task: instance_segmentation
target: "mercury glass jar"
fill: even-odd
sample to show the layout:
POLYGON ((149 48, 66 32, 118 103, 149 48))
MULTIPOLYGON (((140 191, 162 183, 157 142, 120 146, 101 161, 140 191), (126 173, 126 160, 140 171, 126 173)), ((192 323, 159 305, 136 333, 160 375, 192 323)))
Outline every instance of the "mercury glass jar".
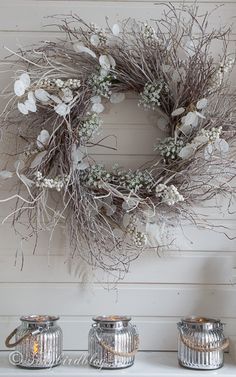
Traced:
POLYGON ((228 339, 225 338, 223 332, 223 325, 220 320, 197 317, 189 317, 181 320, 178 324, 179 333, 178 348, 178 359, 180 365, 187 368, 205 370, 214 370, 222 367, 224 363, 224 350, 228 347, 229 343, 228 339))
POLYGON ((138 334, 135 326, 130 323, 131 318, 124 316, 100 316, 92 319, 95 321, 89 333, 88 345, 89 359, 89 364, 94 367, 105 369, 117 369, 129 367, 133 365, 135 359, 135 355, 138 350, 139 340, 138 334))
POLYGON ((56 324, 59 317, 44 315, 31 315, 21 317, 21 325, 12 332, 7 338, 5 343, 8 348, 15 348, 14 364, 20 367, 37 369, 50 368, 60 364, 62 357, 62 329, 56 324), (11 339, 15 336, 15 342, 11 343, 11 339))

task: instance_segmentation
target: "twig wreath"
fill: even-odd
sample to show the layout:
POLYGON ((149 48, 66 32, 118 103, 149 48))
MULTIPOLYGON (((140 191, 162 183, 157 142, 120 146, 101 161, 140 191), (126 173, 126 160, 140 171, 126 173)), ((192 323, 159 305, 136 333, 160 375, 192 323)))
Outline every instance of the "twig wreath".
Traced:
POLYGON ((72 255, 79 255, 91 265, 121 275, 128 270, 130 262, 137 257, 144 248, 160 247, 158 235, 163 224, 172 225, 187 220, 197 224, 193 206, 213 198, 218 194, 226 196, 230 201, 236 190, 231 183, 236 174, 234 152, 236 101, 229 84, 230 72, 234 61, 227 54, 230 30, 208 30, 208 15, 199 16, 196 8, 185 8, 180 10, 168 4, 160 19, 146 24, 130 19, 103 29, 93 24, 89 24, 76 15, 72 15, 62 20, 55 18, 58 26, 66 35, 65 41, 49 42, 14 54, 18 59, 13 93, 5 92, 8 101, 1 119, 2 132, 11 130, 20 141, 16 152, 15 169, 1 170, 0 175, 2 179, 17 177, 20 191, 5 200, 16 199, 16 207, 12 214, 15 227, 24 213, 28 214, 30 231, 29 236, 36 235, 42 230, 47 229, 53 233, 57 225, 64 221, 68 230, 72 255), (123 100, 126 93, 131 91, 139 94, 139 105, 157 114, 159 127, 166 130, 167 137, 155 143, 156 157, 142 169, 125 171, 121 166, 115 166, 110 170, 94 161, 89 153, 102 122, 101 115, 109 100, 114 105, 123 100), (222 54, 215 59, 211 53, 212 44, 216 41, 222 46, 222 54))

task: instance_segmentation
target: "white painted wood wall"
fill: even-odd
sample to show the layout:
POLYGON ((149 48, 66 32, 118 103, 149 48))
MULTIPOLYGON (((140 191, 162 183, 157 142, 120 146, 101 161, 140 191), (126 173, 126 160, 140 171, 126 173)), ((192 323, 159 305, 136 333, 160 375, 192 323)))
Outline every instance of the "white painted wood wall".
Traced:
MULTIPOLYGON (((19 315, 31 313, 45 313, 60 314, 62 326, 64 330, 64 346, 67 350, 87 348, 87 334, 93 315, 114 313, 129 314, 133 316, 141 334, 141 349, 146 350, 176 350, 176 323, 180 317, 192 314, 196 314, 222 318, 227 324, 227 334, 236 335, 236 290, 234 286, 234 267, 236 263, 236 242, 228 240, 223 234, 197 230, 190 226, 184 230, 187 237, 180 233, 176 232, 177 243, 180 248, 166 253, 160 258, 153 253, 146 253, 132 264, 130 272, 115 290, 106 291, 102 283, 84 284, 74 268, 64 262, 67 245, 65 234, 59 229, 55 235, 50 255, 48 255, 48 235, 43 233, 37 253, 32 256, 32 240, 23 244, 24 268, 21 272, 21 249, 9 222, 0 226, 0 349, 4 349, 4 338, 17 323, 19 315), (18 258, 14 257, 18 248, 18 258)), ((91 1, 37 0, 0 0, 0 60, 6 55, 3 44, 12 49, 43 40, 54 40, 60 35, 54 26, 43 27, 52 22, 44 16, 74 12, 88 20, 104 26, 107 15, 111 23, 123 18, 134 17, 143 20, 160 16, 163 7, 158 0, 91 1)), ((114 159, 125 166, 138 166, 152 155, 152 145, 157 133, 153 117, 137 107, 137 99, 130 97, 122 104, 114 106, 104 116, 105 134, 116 134, 118 139, 118 150, 115 157, 107 154, 109 150, 103 151, 94 151, 98 159, 106 161, 114 159)), ((217 10, 210 26, 232 22, 232 17, 236 15, 236 1, 230 0, 217 10)), ((220 214, 209 208, 204 210, 217 225, 230 227, 230 236, 236 236, 236 216, 225 215, 223 208, 220 214)), ((219 1, 198 1, 201 14, 221 4, 219 1)), ((11 74, 0 74, 0 84, 3 88, 9 80, 11 74)), ((0 214, 1 220, 8 213, 9 204, 0 206, 0 214)), ((0 198, 6 198, 9 188, 2 185, 0 189, 0 198)), ((1 168, 5 165, 2 156, 0 162, 1 168)), ((236 25, 232 30, 236 39, 236 25)), ((235 47, 235 43, 232 39, 232 51, 235 47)), ((3 143, 0 151, 4 150, 3 143)))

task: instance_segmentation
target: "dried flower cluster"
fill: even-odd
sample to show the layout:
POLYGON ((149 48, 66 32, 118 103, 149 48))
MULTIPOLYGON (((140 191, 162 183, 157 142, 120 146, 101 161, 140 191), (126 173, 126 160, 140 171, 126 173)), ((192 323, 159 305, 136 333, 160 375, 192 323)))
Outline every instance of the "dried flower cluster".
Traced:
POLYGON ((36 48, 14 54, 20 59, 13 91, 4 94, 10 98, 1 118, 1 131, 6 133, 13 128, 16 136, 21 142, 16 152, 17 158, 13 169, 0 171, 0 179, 9 179, 15 176, 19 182, 19 192, 13 197, 17 199, 15 210, 12 214, 15 228, 22 214, 29 213, 30 237, 43 229, 49 229, 53 232, 59 221, 65 220, 70 236, 72 255, 78 254, 90 264, 122 277, 127 270, 131 261, 137 257, 142 249, 151 246, 149 230, 159 232, 158 224, 172 221, 172 225, 186 219, 196 223, 192 205, 222 194, 231 198, 236 190, 230 183, 236 174, 234 151, 236 108, 235 96, 228 85, 232 62, 226 53, 230 30, 207 30, 208 16, 198 16, 196 8, 184 8, 180 10, 192 22, 181 21, 178 9, 169 4, 162 17, 149 25, 130 20, 104 29, 92 24, 88 24, 75 15, 57 23, 66 36, 65 41, 47 42, 36 48), (94 145, 94 138, 102 124, 101 115, 108 101, 114 104, 121 102, 129 90, 140 94, 139 106, 154 112, 159 119, 157 123, 166 131, 166 138, 155 143, 156 158, 143 168, 136 171, 126 170, 117 166, 110 170, 94 161, 89 154, 89 148, 94 145), (216 39, 222 46, 221 56, 215 61, 209 49, 216 39), (26 191, 29 197, 20 194, 26 191))

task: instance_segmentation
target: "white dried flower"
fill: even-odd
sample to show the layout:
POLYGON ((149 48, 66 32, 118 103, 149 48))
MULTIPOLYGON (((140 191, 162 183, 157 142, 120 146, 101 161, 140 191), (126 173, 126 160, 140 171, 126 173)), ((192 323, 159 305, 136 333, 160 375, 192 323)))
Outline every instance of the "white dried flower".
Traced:
POLYGON ((143 234, 145 233, 139 231, 135 231, 133 234, 132 239, 136 247, 143 247, 145 246, 147 242, 147 238, 146 234, 143 234))
POLYGON ((143 90, 140 94, 141 100, 140 98, 139 105, 141 105, 145 108, 154 110, 158 107, 160 106, 160 96, 161 92, 163 89, 167 89, 166 85, 162 82, 158 82, 154 83, 146 83, 143 90))
POLYGON ((166 161, 170 160, 174 160, 177 158, 180 151, 183 147, 184 145, 184 141, 181 139, 174 140, 176 138, 168 137, 163 140, 162 140, 155 146, 155 150, 157 150, 160 154, 166 161))
POLYGON ((178 202, 184 201, 184 197, 179 193, 177 188, 173 185, 168 186, 164 184, 160 184, 156 186, 156 196, 161 198, 162 202, 166 204, 171 206, 177 203, 178 202))
POLYGON ((53 179, 54 178, 51 178, 43 177, 42 173, 40 171, 36 171, 35 173, 36 181, 35 183, 36 187, 40 188, 44 188, 55 189, 59 192, 65 187, 69 180, 69 176, 65 175, 66 176, 58 176, 53 179))
POLYGON ((108 74, 105 76, 101 75, 100 73, 96 74, 94 72, 94 75, 93 73, 88 81, 89 84, 92 88, 94 97, 95 96, 102 96, 106 98, 108 98, 110 97, 112 93, 111 91, 112 79, 114 78, 112 75, 108 74))
POLYGON ((82 143, 86 142, 89 139, 97 132, 102 122, 98 116, 96 115, 98 114, 92 114, 91 116, 80 124, 78 132, 78 135, 82 143))
POLYGON ((146 41, 152 42, 158 39, 157 38, 157 37, 155 29, 150 25, 146 23, 145 23, 142 28, 142 33, 144 38, 148 40, 146 41))

